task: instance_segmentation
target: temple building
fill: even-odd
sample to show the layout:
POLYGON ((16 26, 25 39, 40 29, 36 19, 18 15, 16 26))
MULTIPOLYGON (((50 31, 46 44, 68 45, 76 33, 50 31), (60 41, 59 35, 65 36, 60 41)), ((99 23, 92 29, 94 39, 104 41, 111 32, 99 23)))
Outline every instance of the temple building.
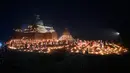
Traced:
POLYGON ((60 40, 62 40, 73 41, 74 39, 66 27, 62 35, 59 39, 60 40))
POLYGON ((37 15, 36 22, 33 24, 27 26, 26 28, 22 29, 15 29, 15 32, 12 38, 13 39, 20 39, 24 38, 31 39, 57 39, 57 33, 54 29, 53 27, 46 26, 45 27, 43 22, 44 21, 40 20, 39 15, 37 15))

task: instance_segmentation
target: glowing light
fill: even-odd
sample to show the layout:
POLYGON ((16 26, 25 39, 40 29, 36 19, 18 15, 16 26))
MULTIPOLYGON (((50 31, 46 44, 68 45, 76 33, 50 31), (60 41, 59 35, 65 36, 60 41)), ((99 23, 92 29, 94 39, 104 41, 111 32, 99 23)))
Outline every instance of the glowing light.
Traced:
POLYGON ((116 32, 116 35, 120 35, 120 33, 118 32, 116 32))
POLYGON ((107 42, 106 41, 104 45, 103 42, 99 41, 84 41, 80 40, 80 41, 71 42, 65 41, 67 42, 61 41, 59 43, 59 40, 35 40, 19 39, 12 39, 14 40, 9 40, 11 41, 7 42, 8 48, 17 50, 27 52, 35 52, 37 51, 39 53, 50 53, 57 49, 64 49, 71 53, 79 53, 86 54, 87 51, 89 55, 90 54, 94 54, 103 55, 115 54, 119 55, 123 53, 128 52, 128 50, 122 46, 116 44, 112 42, 113 43, 107 42), (42 44, 37 44, 37 43, 41 43, 42 44), (25 46, 26 45, 28 46, 25 46))

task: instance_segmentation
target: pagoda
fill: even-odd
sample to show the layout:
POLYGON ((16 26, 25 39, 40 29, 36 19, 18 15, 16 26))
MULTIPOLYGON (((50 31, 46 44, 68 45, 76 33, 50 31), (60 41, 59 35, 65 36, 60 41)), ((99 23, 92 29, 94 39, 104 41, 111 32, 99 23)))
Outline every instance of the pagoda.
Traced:
POLYGON ((62 40, 73 41, 74 39, 66 27, 62 35, 59 39, 60 40, 62 40))

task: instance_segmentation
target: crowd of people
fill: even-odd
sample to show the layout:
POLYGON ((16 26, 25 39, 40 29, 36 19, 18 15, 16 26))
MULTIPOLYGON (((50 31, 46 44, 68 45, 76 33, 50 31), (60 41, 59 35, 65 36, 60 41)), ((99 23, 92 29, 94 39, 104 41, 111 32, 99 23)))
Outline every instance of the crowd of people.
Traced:
POLYGON ((23 39, 13 39, 11 40, 6 43, 8 47, 8 48, 12 49, 16 49, 20 51, 31 52, 47 53, 50 53, 56 50, 57 49, 65 49, 67 52, 72 53, 76 53, 87 54, 85 53, 92 54, 106 55, 111 54, 121 54, 126 52, 129 51, 120 44, 118 44, 114 42, 110 41, 94 40, 89 41, 85 40, 79 40, 79 39, 72 41, 51 40, 39 40, 23 39))

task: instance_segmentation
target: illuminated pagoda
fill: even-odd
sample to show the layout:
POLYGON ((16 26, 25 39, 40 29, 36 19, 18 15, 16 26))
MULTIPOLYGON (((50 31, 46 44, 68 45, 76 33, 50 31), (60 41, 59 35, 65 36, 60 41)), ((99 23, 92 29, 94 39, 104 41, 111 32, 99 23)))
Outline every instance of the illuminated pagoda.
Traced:
POLYGON ((60 40, 62 40, 73 41, 74 39, 66 27, 62 35, 59 39, 60 40))
POLYGON ((44 26, 44 24, 42 20, 40 20, 39 15, 35 15, 38 16, 36 18, 36 22, 33 24, 27 26, 29 27, 26 27, 26 28, 22 30, 23 29, 15 29, 15 33, 13 37, 11 38, 16 39, 26 38, 29 39, 57 39, 57 34, 55 30, 52 28, 54 27, 44 26))

